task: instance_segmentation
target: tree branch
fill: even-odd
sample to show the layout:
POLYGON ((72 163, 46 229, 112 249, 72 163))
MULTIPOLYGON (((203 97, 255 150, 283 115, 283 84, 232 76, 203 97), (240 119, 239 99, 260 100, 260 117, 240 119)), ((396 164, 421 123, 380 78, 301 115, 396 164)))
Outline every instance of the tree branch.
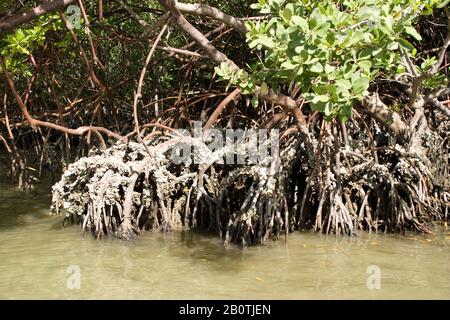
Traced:
POLYGON ((441 96, 450 94, 450 88, 442 88, 437 90, 433 92, 432 92, 425 97, 426 102, 427 101, 431 99, 435 99, 441 96))
POLYGON ((179 11, 186 14, 190 14, 200 16, 206 16, 218 21, 222 22, 231 27, 236 31, 241 34, 245 36, 247 32, 247 28, 242 20, 229 15, 214 7, 204 4, 190 4, 177 2, 176 7, 179 11))
POLYGON ((165 14, 157 21, 152 25, 151 25, 138 14, 128 5, 123 1, 121 0, 116 0, 140 25, 145 29, 145 33, 143 34, 147 35, 151 33, 158 28, 164 26, 164 25, 167 21, 168 15, 167 13, 165 14))
POLYGON ((204 125, 203 129, 204 133, 207 129, 210 129, 217 120, 221 113, 229 103, 239 96, 241 93, 241 89, 237 88, 233 91, 222 101, 211 115, 208 120, 206 124, 204 125))
POLYGON ((152 56, 156 48, 167 28, 168 24, 166 23, 163 27, 158 36, 152 45, 146 59, 145 64, 141 72, 140 77, 138 83, 137 90, 134 97, 133 108, 133 113, 135 124, 135 130, 137 134, 138 139, 141 140, 141 133, 139 128, 138 113, 137 107, 142 95, 142 88, 146 72, 152 56))
POLYGON ((180 28, 184 31, 202 48, 211 59, 219 64, 225 62, 235 68, 238 68, 237 65, 224 54, 215 48, 205 36, 190 23, 189 23, 176 6, 175 0, 158 0, 165 10, 170 13, 174 20, 180 28))
POLYGON ((431 68, 417 76, 416 74, 412 74, 415 76, 412 83, 409 104, 411 107, 415 103, 418 96, 418 93, 421 86, 422 82, 438 72, 440 67, 444 61, 447 51, 447 50, 450 45, 450 10, 445 9, 447 16, 447 35, 443 42, 443 44, 437 56, 437 60, 431 68))
POLYGON ((4 61, 0 56, 0 65, 2 69, 5 79, 17 102, 22 112, 26 119, 29 123, 32 128, 39 126, 45 127, 66 133, 73 135, 82 135, 87 132, 92 131, 98 137, 101 144, 104 143, 98 133, 100 132, 115 138, 119 140, 126 141, 126 138, 105 128, 101 127, 89 126, 83 126, 76 129, 72 129, 64 127, 60 125, 49 122, 38 120, 32 117, 22 99, 15 88, 14 84, 7 70, 4 61))
MULTIPOLYGON (((229 64, 233 69, 239 70, 240 68, 230 59, 224 54, 215 48, 203 34, 188 22, 177 7, 175 0, 158 0, 165 10, 170 13, 177 25, 191 37, 206 53, 212 60, 218 64, 225 62, 229 64)), ((271 103, 274 103, 295 112, 296 117, 299 121, 300 125, 306 125, 303 115, 299 109, 297 102, 288 96, 281 94, 268 93, 270 94, 258 94, 259 98, 271 103)), ((260 88, 256 88, 256 92, 260 92, 260 88)))
POLYGON ((15 14, 15 15, 0 22, 0 34, 9 31, 22 24, 36 19, 45 14, 58 11, 63 9, 67 6, 76 2, 78 0, 53 0, 55 1, 44 2, 39 6, 32 9, 26 12, 15 14))
POLYGON ((379 94, 375 93, 364 98, 363 102, 363 106, 365 107, 364 111, 382 123, 397 135, 407 130, 407 125, 403 121, 398 113, 391 111, 380 99, 379 94))
POLYGON ((441 111, 443 113, 449 118, 450 118, 450 109, 443 104, 439 101, 436 99, 430 99, 425 101, 430 104, 434 107, 441 111))

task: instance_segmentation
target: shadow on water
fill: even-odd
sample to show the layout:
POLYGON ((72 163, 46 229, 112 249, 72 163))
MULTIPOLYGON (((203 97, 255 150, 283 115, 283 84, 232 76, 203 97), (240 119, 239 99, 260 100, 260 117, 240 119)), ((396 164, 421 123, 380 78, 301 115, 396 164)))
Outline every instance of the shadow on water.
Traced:
POLYGON ((247 248, 241 248, 235 245, 224 246, 223 241, 218 238, 216 234, 212 233, 185 231, 174 235, 175 239, 169 246, 169 254, 177 258, 188 258, 191 264, 209 268, 228 273, 239 271, 245 263, 245 262, 253 253, 247 248))
POLYGON ((51 200, 50 191, 50 187, 46 185, 39 185, 36 190, 22 191, 17 191, 13 185, 4 183, 5 179, 0 178, 0 230, 5 230, 17 227, 22 227, 34 223, 43 219, 48 218, 50 210, 50 204, 51 200))

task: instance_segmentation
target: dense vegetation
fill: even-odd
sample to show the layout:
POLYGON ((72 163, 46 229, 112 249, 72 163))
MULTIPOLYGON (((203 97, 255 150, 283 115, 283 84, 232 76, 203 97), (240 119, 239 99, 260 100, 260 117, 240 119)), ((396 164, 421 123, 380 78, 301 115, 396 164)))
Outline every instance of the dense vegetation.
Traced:
MULTIPOLYGON (((36 186, 46 172, 62 174, 62 179, 53 188, 52 212, 66 211, 66 221, 77 219, 84 229, 92 230, 97 237, 113 235, 128 239, 145 230, 205 229, 216 232, 224 241, 245 244, 260 243, 291 231, 312 228, 317 231, 352 235, 359 229, 390 231, 416 230, 430 233, 428 225, 433 220, 447 221, 450 203, 449 154, 450 97, 449 80, 450 13, 448 0, 260 0, 252 4, 242 0, 221 1, 213 0, 200 4, 170 0, 124 1, 83 0, 11 1, 0 3, 0 63, 2 75, 1 141, 8 156, 9 174, 21 190, 36 186), (233 146, 211 151, 204 137, 184 137, 173 129, 194 129, 195 121, 201 121, 203 133, 210 128, 258 129, 279 130, 278 140, 267 142, 272 148, 279 144, 280 152, 262 156, 256 164, 222 165, 217 161, 227 155, 248 159, 253 155, 246 149, 233 146), (169 157, 180 143, 198 151, 195 156, 208 161, 175 163, 169 157), (279 164, 277 172, 262 169, 279 164)), ((246 134, 237 144, 248 147, 253 137, 246 134)))

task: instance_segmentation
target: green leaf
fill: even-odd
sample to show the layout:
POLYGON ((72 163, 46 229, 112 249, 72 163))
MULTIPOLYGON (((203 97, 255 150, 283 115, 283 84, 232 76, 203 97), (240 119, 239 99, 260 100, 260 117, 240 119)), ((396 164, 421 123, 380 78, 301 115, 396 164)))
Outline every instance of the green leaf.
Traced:
POLYGON ((336 69, 335 67, 328 64, 326 64, 324 69, 325 71, 325 73, 330 74, 336 69))
POLYGON ((261 88, 260 93, 264 95, 267 95, 269 93, 269 89, 267 84, 264 81, 261 85, 261 88))
POLYGON ((405 73, 406 71, 406 70, 405 66, 402 65, 398 65, 396 71, 397 74, 400 75, 405 73))
POLYGON ((352 113, 352 105, 347 103, 348 104, 344 104, 341 109, 339 115, 340 120, 345 123, 350 117, 351 119, 352 113))
POLYGON ((369 79, 365 77, 360 77, 355 81, 353 82, 352 87, 354 93, 358 95, 360 95, 362 94, 368 89, 369 85, 369 79))
POLYGON ((350 81, 345 79, 340 79, 335 82, 335 83, 338 89, 337 91, 340 92, 347 90, 347 91, 352 88, 352 85, 350 81))
POLYGON ((267 36, 263 35, 265 36, 260 36, 258 40, 259 42, 259 43, 268 48, 271 49, 275 47, 275 44, 273 40, 267 36))
POLYGON ((326 41, 327 43, 330 47, 334 46, 334 45, 336 42, 336 35, 333 33, 328 33, 326 37, 326 41))
POLYGON ((294 25, 299 26, 304 33, 305 31, 305 33, 309 31, 309 28, 307 20, 302 17, 298 16, 293 16, 292 19, 292 23, 293 21, 294 25))
POLYGON ((223 73, 220 67, 215 67, 214 69, 216 74, 220 77, 223 77, 223 73))
POLYGON ((400 38, 399 41, 399 45, 404 49, 408 51, 412 51, 414 48, 414 46, 407 40, 403 38, 400 38))
POLYGON ((21 29, 20 29, 16 31, 15 36, 17 42, 21 42, 25 37, 24 31, 21 29))
POLYGON ((285 8, 285 9, 280 11, 280 15, 286 23, 290 23, 294 12, 293 4, 289 3, 285 8))
POLYGON ((20 52, 26 55, 29 55, 30 53, 28 49, 24 47, 20 46, 17 47, 17 48, 19 52, 20 52))
POLYGON ((250 49, 252 49, 256 47, 260 43, 258 39, 257 39, 250 41, 249 46, 250 49))
POLYGON ((328 103, 325 103, 324 109, 323 111, 326 117, 331 116, 332 114, 332 104, 330 102, 326 102, 328 103))
POLYGON ((281 65, 281 68, 289 70, 291 70, 295 69, 296 65, 295 65, 289 60, 284 61, 281 65))
POLYGON ((406 26, 408 27, 405 27, 405 32, 413 37, 417 40, 419 41, 423 39, 422 38, 421 36, 414 27, 410 26, 406 26))
POLYGON ((315 104, 319 103, 317 102, 321 102, 325 103, 329 101, 330 99, 331 98, 327 95, 317 95, 312 99, 312 103, 315 104))
POLYGON ((314 65, 310 67, 310 71, 316 73, 322 73, 324 69, 323 68, 322 64, 318 63, 314 64, 314 65))
POLYGON ((362 60, 364 61, 359 61, 358 64, 363 71, 367 73, 369 73, 370 70, 372 66, 372 63, 368 60, 362 60))
POLYGON ((446 0, 442 1, 443 2, 437 4, 436 7, 440 9, 445 7, 446 6, 450 3, 450 0, 446 0))
POLYGON ((384 21, 383 26, 386 27, 382 30, 388 34, 392 32, 393 30, 393 28, 394 20, 392 16, 388 15, 384 20, 383 23, 384 21))
POLYGON ((254 108, 256 109, 257 108, 259 104, 259 100, 257 96, 256 95, 254 96, 253 97, 251 101, 251 103, 253 107, 254 108))
POLYGON ((370 48, 365 48, 359 52, 358 56, 358 60, 366 60, 371 58, 372 52, 373 50, 370 48))

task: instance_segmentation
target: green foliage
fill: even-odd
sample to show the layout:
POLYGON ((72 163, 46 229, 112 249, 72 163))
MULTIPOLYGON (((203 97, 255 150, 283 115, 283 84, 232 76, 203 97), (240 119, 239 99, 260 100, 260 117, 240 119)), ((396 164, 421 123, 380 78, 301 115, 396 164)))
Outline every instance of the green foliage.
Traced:
MULTIPOLYGON (((448 86, 448 78, 445 77, 445 74, 441 73, 437 73, 424 80, 422 84, 424 88, 431 89, 436 89, 444 85, 448 86)), ((423 72, 429 71, 437 61, 436 57, 432 56, 434 57, 424 59, 420 66, 416 66, 416 70, 419 74, 423 72)))
POLYGON ((7 34, 0 41, 1 46, 0 53, 5 60, 6 67, 13 75, 26 76, 32 76, 29 67, 28 58, 30 54, 36 47, 43 46, 46 33, 51 30, 55 31, 64 28, 58 14, 44 16, 38 19, 33 26, 16 29, 14 33, 7 34))
MULTIPOLYGON (((264 21, 247 22, 248 33, 247 37, 248 45, 252 48, 265 51, 265 59, 251 66, 251 74, 241 71, 232 70, 224 64, 215 70, 219 76, 233 84, 241 86, 246 94, 255 90, 257 84, 265 83, 274 88, 286 84, 291 88, 296 83, 301 87, 303 95, 310 104, 312 109, 323 112, 328 119, 338 117, 344 121, 351 115, 352 106, 366 95, 371 81, 382 71, 388 75, 404 72, 401 55, 406 54, 412 56, 416 53, 412 42, 421 41, 421 36, 414 27, 414 23, 420 15, 431 14, 433 7, 442 7, 448 4, 448 0, 326 0, 322 1, 308 0, 260 0, 251 7, 268 16, 264 21)), ((433 62, 428 60, 423 67, 429 68, 433 62)))

